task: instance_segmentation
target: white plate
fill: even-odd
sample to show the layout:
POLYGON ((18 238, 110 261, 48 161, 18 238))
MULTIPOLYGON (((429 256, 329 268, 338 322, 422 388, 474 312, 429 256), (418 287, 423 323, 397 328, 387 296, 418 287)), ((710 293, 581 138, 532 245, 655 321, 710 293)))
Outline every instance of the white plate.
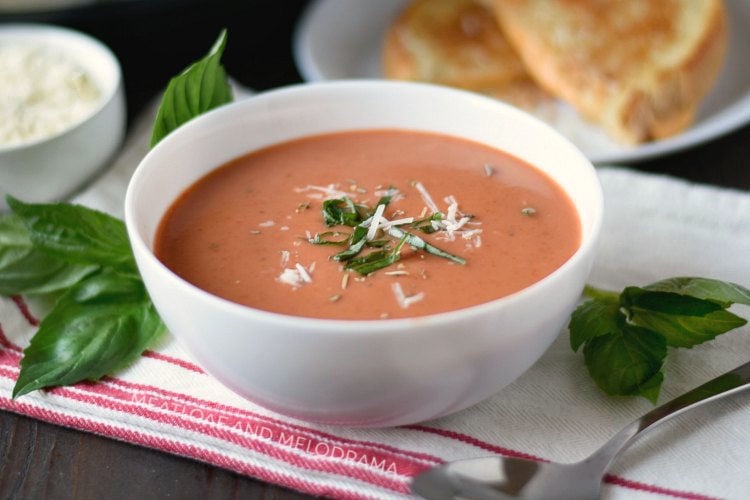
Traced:
MULTIPOLYGON (((730 46, 727 60, 719 80, 702 104, 695 124, 680 135, 667 139, 633 147, 622 146, 609 139, 601 129, 582 120, 569 106, 562 104, 554 112, 554 119, 546 119, 569 138, 595 163, 625 163, 656 157, 702 143, 733 130, 750 121, 750 66, 745 61, 750 49, 750 4, 747 0, 727 0, 730 26, 730 46)), ((381 45, 384 33, 391 19, 405 5, 405 0, 316 0, 304 14, 296 30, 294 41, 294 57, 300 72, 307 81, 352 78, 381 78, 379 63, 381 45)))

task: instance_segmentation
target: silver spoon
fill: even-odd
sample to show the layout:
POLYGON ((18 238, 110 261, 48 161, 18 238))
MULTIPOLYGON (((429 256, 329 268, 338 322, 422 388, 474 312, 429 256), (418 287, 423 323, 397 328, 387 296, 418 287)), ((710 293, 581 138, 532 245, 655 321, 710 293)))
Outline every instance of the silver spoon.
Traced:
POLYGON ((654 409, 625 427, 589 457, 580 462, 569 464, 535 462, 530 460, 497 456, 462 460, 436 466, 421 473, 412 480, 411 491, 431 500, 447 500, 456 498, 477 499, 503 499, 512 498, 535 499, 572 499, 581 500, 598 498, 605 473, 615 456, 635 441, 641 434, 674 416, 691 409, 750 387, 750 363, 746 363, 654 409))

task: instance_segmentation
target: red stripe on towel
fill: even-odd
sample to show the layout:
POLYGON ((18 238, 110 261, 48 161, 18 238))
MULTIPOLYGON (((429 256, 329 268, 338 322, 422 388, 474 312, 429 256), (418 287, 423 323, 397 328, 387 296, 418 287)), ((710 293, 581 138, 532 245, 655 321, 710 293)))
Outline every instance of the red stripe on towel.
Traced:
POLYGON ((421 425, 410 425, 405 428, 433 434, 470 444, 484 450, 510 457, 526 459, 541 462, 547 461, 536 456, 507 448, 487 443, 471 436, 453 431, 421 425))
POLYGON ((624 487, 630 489, 650 493, 670 496, 676 498, 690 500, 718 500, 718 498, 690 492, 684 492, 672 489, 660 487, 626 479, 609 474, 606 474, 604 480, 607 483, 624 487))
POLYGON ((31 312, 27 304, 21 296, 12 296, 11 298, 18 308, 21 313, 27 321, 31 326, 38 326, 40 322, 31 312))
POLYGON ((187 361, 174 357, 166 355, 150 350, 145 350, 142 355, 149 358, 155 359, 169 363, 178 366, 187 370, 202 374, 206 373, 197 365, 187 361))

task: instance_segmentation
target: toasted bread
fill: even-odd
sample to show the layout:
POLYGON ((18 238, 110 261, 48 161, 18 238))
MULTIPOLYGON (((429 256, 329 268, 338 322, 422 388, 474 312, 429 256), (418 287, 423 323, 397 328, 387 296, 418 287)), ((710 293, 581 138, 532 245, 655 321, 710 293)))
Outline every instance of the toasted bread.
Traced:
POLYGON ((526 108, 532 108, 541 100, 546 98, 545 94, 533 81, 520 59, 502 34, 492 13, 478 0, 413 0, 392 23, 384 41, 382 56, 382 69, 385 77, 394 79, 423 81, 457 87, 487 94, 526 108))
POLYGON ((727 25, 725 9, 722 0, 494 0, 493 7, 501 28, 539 85, 573 105, 582 115, 602 125, 612 135, 624 143, 634 143, 663 138, 680 132, 692 123, 699 103, 714 83, 724 60, 727 44, 727 25))

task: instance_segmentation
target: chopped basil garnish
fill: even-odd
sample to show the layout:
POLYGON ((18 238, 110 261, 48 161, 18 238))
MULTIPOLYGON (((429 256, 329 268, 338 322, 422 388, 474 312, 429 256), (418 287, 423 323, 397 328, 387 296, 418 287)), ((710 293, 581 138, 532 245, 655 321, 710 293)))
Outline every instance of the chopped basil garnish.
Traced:
POLYGON ((350 239, 350 245, 348 249, 333 256, 332 259, 338 261, 346 261, 356 256, 364 249, 366 242, 367 228, 358 225, 355 229, 350 239))
POLYGON ((444 215, 440 212, 434 212, 431 216, 417 220, 411 223, 410 226, 411 227, 422 232, 426 234, 431 234, 439 230, 433 225, 433 221, 437 222, 443 220, 444 215))
POLYGON ((345 245, 349 241, 350 235, 349 233, 338 231, 328 231, 316 234, 314 237, 309 239, 308 241, 313 244, 318 245, 345 245))
POLYGON ((397 238, 405 238, 408 244, 416 249, 423 250, 433 255, 445 258, 462 265, 466 265, 466 260, 432 245, 426 242, 418 236, 408 233, 396 227, 390 227, 388 233, 397 238))
MULTIPOLYGON (((321 245, 348 245, 347 249, 332 256, 332 260, 346 263, 345 268, 366 275, 391 265, 400 259, 400 251, 405 243, 416 249, 464 265, 466 260, 432 245, 421 238, 394 225, 390 225, 383 233, 392 238, 367 239, 374 216, 379 205, 386 206, 391 202, 394 188, 390 188, 388 195, 382 196, 374 207, 354 203, 348 196, 323 201, 322 210, 324 222, 329 227, 342 225, 355 228, 347 238, 341 239, 342 231, 329 231, 316 234, 313 238, 309 238, 310 243, 321 245), (393 250, 387 249, 394 238, 398 243, 393 250), (368 248, 374 249, 366 253, 362 253, 368 248)), ((437 212, 427 217, 406 224, 413 229, 429 234, 443 230, 432 223, 444 219, 444 214, 437 212)))
POLYGON ((363 220, 355 205, 349 197, 342 198, 326 200, 323 204, 322 210, 324 219, 327 226, 344 225, 352 227, 356 226, 363 220))
POLYGON ((359 257, 351 260, 347 263, 346 268, 357 272, 363 275, 367 275, 376 271, 392 265, 400 259, 400 253, 403 246, 407 241, 407 237, 404 235, 394 249, 390 251, 384 250, 373 251, 363 257, 359 257))

